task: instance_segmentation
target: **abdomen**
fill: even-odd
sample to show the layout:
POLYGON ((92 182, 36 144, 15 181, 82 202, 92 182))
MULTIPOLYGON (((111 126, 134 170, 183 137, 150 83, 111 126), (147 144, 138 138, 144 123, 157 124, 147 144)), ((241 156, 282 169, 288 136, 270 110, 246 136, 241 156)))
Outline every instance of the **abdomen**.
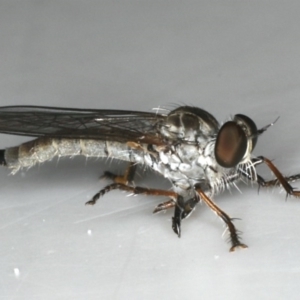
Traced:
POLYGON ((60 157, 67 156, 73 156, 82 155, 88 157, 108 157, 131 162, 144 163, 144 156, 142 152, 131 148, 125 143, 98 140, 80 139, 67 139, 45 138, 40 138, 35 140, 27 142, 19 146, 10 148, 4 150, 0 150, 0 162, 10 168, 14 174, 20 169, 25 168, 29 168, 38 163, 42 163, 46 161, 50 160, 56 156, 60 157))

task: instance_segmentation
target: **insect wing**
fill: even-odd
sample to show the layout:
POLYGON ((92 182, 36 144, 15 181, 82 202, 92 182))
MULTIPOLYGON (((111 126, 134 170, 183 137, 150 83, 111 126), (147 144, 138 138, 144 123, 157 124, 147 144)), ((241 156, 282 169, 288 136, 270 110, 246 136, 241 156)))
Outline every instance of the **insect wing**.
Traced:
POLYGON ((35 106, 8 106, 6 107, 0 107, 0 133, 40 137, 44 136, 56 138, 64 138, 110 140, 122 142, 126 142, 130 141, 157 144, 161 144, 162 140, 157 129, 159 122, 163 121, 166 116, 149 112, 128 111, 118 110, 94 110, 66 108, 59 108, 35 106))

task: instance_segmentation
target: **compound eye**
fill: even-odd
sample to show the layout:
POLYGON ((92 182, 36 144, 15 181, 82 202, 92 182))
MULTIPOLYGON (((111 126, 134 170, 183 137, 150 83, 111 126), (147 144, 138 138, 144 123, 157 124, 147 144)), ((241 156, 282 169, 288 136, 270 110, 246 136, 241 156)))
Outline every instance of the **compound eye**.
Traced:
POLYGON ((225 168, 230 168, 235 166, 242 160, 246 153, 248 145, 248 143, 246 135, 242 128, 235 122, 229 121, 224 124, 221 128, 218 134, 215 147, 215 156, 217 161, 219 165, 225 168))
MULTIPOLYGON (((256 133, 257 133, 257 129, 256 125, 253 121, 253 120, 246 116, 242 114, 237 114, 236 116, 235 114, 234 120, 237 121, 243 122, 243 123, 246 127, 247 135, 250 136, 256 133)), ((256 135, 253 139, 252 137, 252 148, 251 150, 252 152, 255 147, 258 139, 256 135)))

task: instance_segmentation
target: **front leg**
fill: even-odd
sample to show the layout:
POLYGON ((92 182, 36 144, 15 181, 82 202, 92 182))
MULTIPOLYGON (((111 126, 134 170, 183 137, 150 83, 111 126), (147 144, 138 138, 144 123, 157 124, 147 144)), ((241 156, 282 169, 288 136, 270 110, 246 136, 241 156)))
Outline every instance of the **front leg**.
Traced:
POLYGON ((175 203, 175 201, 171 199, 165 202, 158 204, 155 208, 153 212, 153 213, 157 213, 163 211, 165 211, 169 209, 174 207, 179 206, 182 212, 181 217, 182 215, 182 219, 184 219, 188 217, 194 210, 196 206, 199 202, 199 198, 198 200, 197 196, 186 201, 180 200, 179 202, 178 199, 175 203))
POLYGON ((199 202, 199 199, 196 197, 190 199, 186 201, 184 201, 183 197, 182 197, 178 195, 176 203, 175 201, 171 199, 168 201, 161 203, 154 209, 153 213, 157 213, 163 211, 164 211, 170 208, 175 207, 174 211, 174 215, 172 218, 172 228, 175 233, 180 237, 181 235, 181 221, 189 216, 194 210, 196 206, 199 202))
MULTIPOLYGON (((255 164, 258 164, 265 163, 270 169, 276 177, 276 179, 274 180, 266 181, 259 175, 258 174, 256 180, 259 185, 263 187, 282 186, 287 193, 287 197, 289 195, 297 197, 300 197, 300 192, 299 190, 295 190, 289 183, 290 182, 294 182, 300 179, 300 174, 292 175, 293 176, 284 177, 282 174, 272 162, 268 159, 262 156, 261 156, 251 161, 255 164)), ((254 179, 250 178, 248 178, 252 180, 254 179)))
MULTIPOLYGON (((259 175, 257 175, 257 182, 260 186, 265 187, 276 187, 281 186, 281 184, 278 179, 268 180, 266 181, 264 178, 259 175)), ((295 174, 297 175, 293 175, 285 177, 284 176, 284 180, 288 182, 289 183, 295 182, 300 180, 300 174, 295 174)))

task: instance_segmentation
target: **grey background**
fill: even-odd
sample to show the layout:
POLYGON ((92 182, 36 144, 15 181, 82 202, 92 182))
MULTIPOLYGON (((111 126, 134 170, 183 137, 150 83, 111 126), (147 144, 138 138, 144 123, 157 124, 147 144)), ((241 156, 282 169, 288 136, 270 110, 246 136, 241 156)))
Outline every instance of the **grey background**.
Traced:
MULTIPOLYGON (((277 123, 260 138, 255 154, 275 159, 275 163, 285 175, 300 172, 299 110, 300 106, 300 1, 27 1, 0 1, 0 105, 35 105, 129 109, 150 111, 154 106, 172 108, 182 104, 190 104, 206 109, 222 121, 236 113, 248 114, 261 127, 280 117, 277 123)), ((1 168, 0 208, 0 299, 209 299, 298 299, 300 274, 300 204, 298 199, 287 198, 279 189, 261 190, 258 196, 257 186, 240 184, 241 194, 235 189, 214 198, 230 216, 241 218, 234 223, 243 233, 243 240, 250 248, 229 254, 226 234, 222 239, 223 224, 204 204, 183 224, 181 240, 171 230, 171 213, 152 215, 153 207, 164 199, 143 196, 129 197, 118 191, 108 194, 94 207, 85 207, 84 203, 109 181, 99 182, 98 178, 106 168, 121 174, 125 167, 121 162, 77 159, 56 160, 9 177, 6 168, 1 168)), ((169 188, 169 183, 154 175, 140 170, 136 182, 144 186, 169 188)), ((0 148, 16 145, 27 138, 1 135, 0 148)), ((259 167, 259 173, 268 178, 272 177, 266 167, 259 167)))

